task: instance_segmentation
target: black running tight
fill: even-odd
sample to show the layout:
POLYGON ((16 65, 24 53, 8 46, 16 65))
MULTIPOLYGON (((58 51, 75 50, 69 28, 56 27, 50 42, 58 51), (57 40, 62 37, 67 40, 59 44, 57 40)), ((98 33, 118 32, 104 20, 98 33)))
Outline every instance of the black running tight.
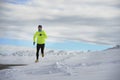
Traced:
POLYGON ((45 44, 37 44, 36 49, 37 49, 36 53, 36 57, 38 60, 39 56, 39 51, 41 48, 41 54, 44 54, 44 50, 45 44))

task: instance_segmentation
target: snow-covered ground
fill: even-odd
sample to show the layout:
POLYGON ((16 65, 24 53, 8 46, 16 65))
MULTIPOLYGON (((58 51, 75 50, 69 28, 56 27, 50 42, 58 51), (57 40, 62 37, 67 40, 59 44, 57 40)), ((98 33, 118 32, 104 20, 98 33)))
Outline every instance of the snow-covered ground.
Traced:
POLYGON ((103 51, 90 52, 86 52, 70 51, 62 51, 50 50, 46 50, 45 55, 45 56, 43 59, 40 55, 40 62, 38 63, 34 63, 35 59, 35 49, 31 48, 18 47, 10 46, 1 46, 0 49, 0 64, 28 64, 25 66, 21 66, 11 67, 11 69, 8 69, 0 70, 0 80, 120 80, 120 47, 116 46, 118 47, 111 48, 103 51))

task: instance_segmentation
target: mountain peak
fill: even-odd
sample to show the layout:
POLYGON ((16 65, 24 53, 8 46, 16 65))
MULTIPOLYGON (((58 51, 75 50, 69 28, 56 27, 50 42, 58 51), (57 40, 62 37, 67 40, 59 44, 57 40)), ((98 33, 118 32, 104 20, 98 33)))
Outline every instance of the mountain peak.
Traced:
POLYGON ((117 45, 111 48, 106 49, 108 50, 113 49, 120 49, 120 45, 117 45))

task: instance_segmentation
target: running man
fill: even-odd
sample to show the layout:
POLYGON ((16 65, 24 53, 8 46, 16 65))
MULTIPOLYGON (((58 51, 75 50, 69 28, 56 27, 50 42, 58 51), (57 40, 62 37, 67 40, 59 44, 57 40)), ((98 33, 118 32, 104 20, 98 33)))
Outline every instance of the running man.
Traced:
POLYGON ((34 46, 36 42, 37 46, 36 44, 36 51, 37 49, 36 54, 36 58, 35 62, 39 62, 39 51, 41 48, 41 54, 43 58, 44 56, 44 52, 45 44, 45 40, 47 37, 47 36, 44 30, 42 30, 42 25, 38 25, 38 30, 34 35, 33 40, 33 44, 34 46))

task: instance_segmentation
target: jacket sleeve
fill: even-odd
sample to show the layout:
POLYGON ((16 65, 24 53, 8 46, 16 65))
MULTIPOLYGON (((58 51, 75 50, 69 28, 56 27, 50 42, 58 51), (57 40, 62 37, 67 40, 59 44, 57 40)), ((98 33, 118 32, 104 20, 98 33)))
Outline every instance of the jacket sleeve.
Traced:
POLYGON ((46 40, 47 36, 47 35, 45 31, 44 32, 44 37, 46 40))
POLYGON ((35 42, 36 41, 37 33, 38 32, 36 32, 33 37, 33 42, 35 42))

